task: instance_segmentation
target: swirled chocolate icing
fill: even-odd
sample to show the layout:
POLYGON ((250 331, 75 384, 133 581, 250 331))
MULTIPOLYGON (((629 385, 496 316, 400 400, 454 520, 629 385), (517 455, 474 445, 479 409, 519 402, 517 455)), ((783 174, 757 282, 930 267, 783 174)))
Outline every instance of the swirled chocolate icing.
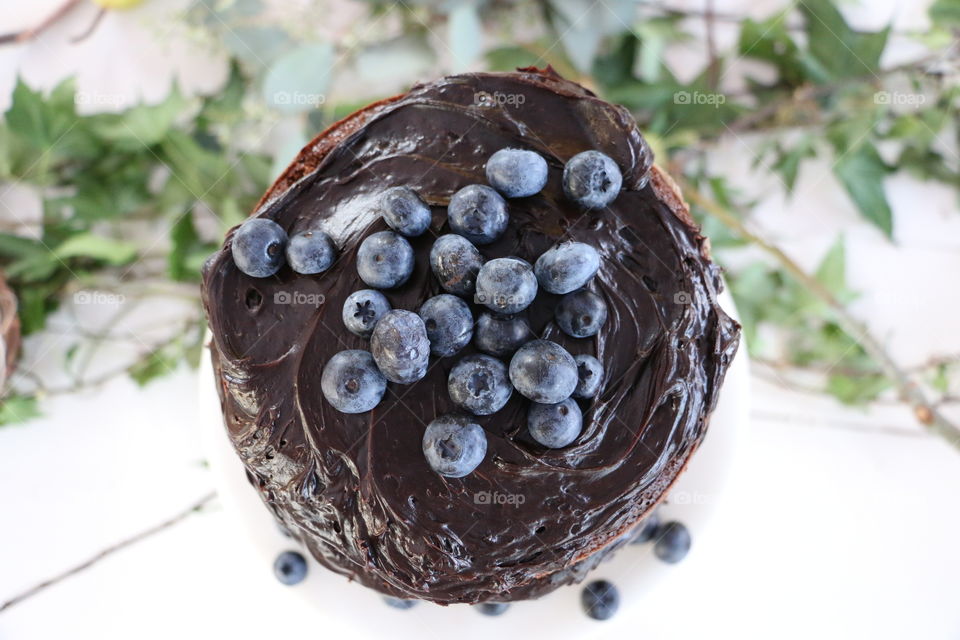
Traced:
POLYGON ((652 155, 628 112, 553 74, 530 69, 508 74, 469 74, 444 78, 358 112, 314 140, 267 194, 255 215, 273 219, 291 234, 310 228, 323 228, 337 243, 340 258, 328 272, 313 276, 298 275, 286 267, 273 277, 258 280, 240 273, 231 260, 230 237, 204 268, 204 294, 227 431, 257 490, 278 520, 326 567, 389 595, 444 603, 506 601, 535 597, 582 578, 662 498, 702 439, 725 372, 738 344, 739 328, 715 303, 720 277, 670 180, 652 164, 652 155), (389 186, 410 185, 433 209, 433 225, 425 235, 411 240, 418 260, 411 280, 400 288, 385 292, 394 308, 416 310, 424 300, 441 292, 427 262, 435 237, 449 231, 444 210, 453 192, 471 183, 484 183, 484 162, 503 147, 524 147, 540 153, 549 163, 549 181, 540 195, 509 201, 510 225, 499 241, 480 248, 486 259, 516 255, 531 262, 561 239, 575 239, 599 249, 603 265, 590 287, 608 303, 609 317, 597 337, 576 340, 561 333, 552 319, 558 297, 542 292, 526 314, 535 333, 564 345, 572 354, 593 353, 605 366, 605 380, 596 399, 582 402, 584 431, 572 445, 558 450, 543 449, 525 433, 527 401, 516 393, 498 414, 476 418, 489 439, 487 456, 474 472, 461 479, 442 478, 428 467, 420 447, 425 425, 436 416, 456 410, 447 393, 447 374, 460 357, 476 351, 471 345, 456 356, 432 360, 426 377, 411 385, 391 384, 381 405, 359 416, 339 413, 326 402, 319 386, 324 363, 339 350, 368 348, 368 342, 347 332, 340 319, 344 298, 365 286, 356 273, 356 247, 368 234, 386 229, 376 206, 378 195, 389 186), (613 157, 624 173, 624 190, 608 208, 587 213, 562 195, 563 163, 578 152, 595 148, 613 157))

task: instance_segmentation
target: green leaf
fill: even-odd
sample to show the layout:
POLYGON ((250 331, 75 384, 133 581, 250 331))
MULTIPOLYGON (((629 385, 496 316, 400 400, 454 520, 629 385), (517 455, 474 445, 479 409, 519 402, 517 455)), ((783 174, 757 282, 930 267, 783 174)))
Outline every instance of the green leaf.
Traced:
POLYGON ((811 136, 803 136, 799 142, 789 149, 778 148, 777 157, 772 166, 782 177, 788 193, 792 193, 802 161, 807 158, 812 158, 816 156, 811 136))
POLYGON ((25 422, 29 420, 40 416, 41 414, 37 405, 37 399, 33 396, 20 395, 14 394, 6 397, 0 400, 0 426, 5 426, 25 422))
POLYGON ((61 140, 77 123, 72 80, 66 80, 52 91, 49 98, 45 100, 40 92, 30 89, 19 77, 12 96, 11 106, 5 115, 7 124, 13 132, 36 148, 46 151, 58 144, 61 140))
POLYGON ((90 233, 83 233, 69 238, 57 247, 54 251, 54 255, 63 260, 74 258, 86 258, 103 262, 112 266, 121 266, 129 263, 135 259, 137 254, 137 247, 130 243, 112 239, 90 233))
POLYGON ((790 86, 798 86, 806 80, 805 69, 797 46, 786 27, 786 21, 789 11, 784 11, 762 21, 757 21, 747 18, 742 23, 739 37, 738 50, 741 56, 770 63, 777 69, 780 80, 790 86))
POLYGON ((132 379, 140 386, 144 386, 156 379, 172 372, 178 365, 178 358, 173 354, 169 348, 161 348, 151 352, 129 368, 128 372, 132 379))
POLYGON ((929 14, 932 21, 938 26, 960 25, 960 0, 937 0, 931 6, 929 10, 929 14))
POLYGON ((125 149, 138 149, 155 145, 163 139, 172 127, 177 117, 184 109, 186 102, 175 85, 169 95, 161 102, 155 105, 142 105, 134 107, 120 114, 106 114, 99 117, 94 126, 95 132, 104 139, 125 149))
POLYGON ((864 217, 880 229, 888 238, 893 239, 893 222, 892 213, 884 189, 884 180, 889 170, 874 146, 867 142, 852 150, 845 151, 838 149, 839 156, 833 168, 834 173, 846 190, 864 217))
POLYGON ((871 375, 867 374, 854 376, 839 374, 832 374, 828 378, 826 391, 845 404, 856 405, 862 405, 874 400, 884 391, 891 387, 890 380, 881 375, 871 375))
POLYGON ((798 6, 805 19, 810 59, 807 60, 808 72, 814 75, 826 74, 830 80, 864 76, 874 76, 879 70, 880 57, 886 45, 890 27, 875 33, 865 33, 856 31, 851 28, 831 0, 800 0, 798 6))
POLYGON ((519 46, 510 45, 488 50, 485 55, 486 65, 491 71, 513 71, 518 68, 523 68, 533 65, 538 62, 539 56, 527 49, 519 46))
POLYGON ((333 47, 327 43, 302 45, 277 59, 268 71, 264 80, 262 92, 267 104, 287 113, 295 113, 315 109, 325 101, 325 94, 331 78, 335 60, 333 47))

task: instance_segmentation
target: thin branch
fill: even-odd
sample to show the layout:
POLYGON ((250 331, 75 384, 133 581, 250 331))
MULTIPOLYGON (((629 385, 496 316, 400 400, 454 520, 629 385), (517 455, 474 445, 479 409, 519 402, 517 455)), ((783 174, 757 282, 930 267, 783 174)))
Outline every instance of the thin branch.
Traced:
POLYGON ((91 567, 100 561, 113 554, 161 532, 177 524, 204 507, 216 497, 216 492, 211 492, 201 498, 186 509, 162 522, 103 549, 90 558, 71 568, 31 587, 0 604, 0 613, 38 594, 48 588, 91 567))
POLYGON ((912 407, 915 418, 932 432, 941 437, 956 449, 960 450, 960 428, 939 411, 935 404, 929 400, 918 382, 896 362, 879 341, 872 335, 864 324, 852 315, 827 287, 808 273, 778 247, 750 230, 735 214, 720 204, 706 197, 684 180, 683 192, 685 196, 745 240, 754 244, 771 256, 795 279, 830 308, 840 326, 879 366, 883 372, 893 383, 901 399, 912 407))
POLYGON ((84 0, 68 0, 39 24, 37 26, 18 32, 14 32, 0 35, 0 45, 11 43, 18 44, 33 39, 41 34, 71 11, 75 7, 80 4, 84 0))

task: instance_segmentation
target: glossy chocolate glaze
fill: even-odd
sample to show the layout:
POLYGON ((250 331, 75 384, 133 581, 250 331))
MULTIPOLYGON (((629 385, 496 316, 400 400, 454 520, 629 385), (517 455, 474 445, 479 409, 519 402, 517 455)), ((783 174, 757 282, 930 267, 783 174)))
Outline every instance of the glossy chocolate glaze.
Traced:
POLYGON ((373 107, 315 140, 281 179, 257 214, 274 219, 291 234, 318 226, 333 237, 340 251, 338 262, 325 274, 301 277, 285 267, 274 277, 256 280, 237 271, 230 256, 230 238, 204 269, 204 293, 227 428, 252 482, 279 521, 326 567, 394 597, 427 599, 438 603, 504 601, 535 597, 582 578, 664 494, 701 441, 723 377, 738 344, 739 328, 715 303, 720 277, 668 178, 651 166, 652 155, 629 114, 550 72, 527 71, 508 74, 470 74, 445 78, 373 107), (446 391, 447 374, 461 356, 432 358, 427 377, 409 386, 390 384, 383 402, 371 412, 354 416, 336 412, 319 391, 321 371, 328 358, 342 349, 368 349, 368 341, 348 333, 340 318, 344 298, 364 286, 355 272, 355 247, 370 233, 387 229, 374 204, 381 190, 398 184, 414 187, 433 209, 432 229, 412 242, 418 259, 412 279, 401 288, 385 292, 394 308, 415 310, 427 298, 441 292, 427 262, 431 243, 448 230, 444 207, 457 189, 484 180, 484 161, 495 151, 512 145, 536 150, 549 162, 549 182, 540 195, 509 201, 511 221, 502 239, 480 249, 486 259, 516 255, 532 262, 560 239, 571 238, 595 246, 602 256, 602 267, 590 287, 607 301, 610 317, 597 337, 576 340, 562 334, 551 319, 558 297, 542 292, 526 315, 535 333, 564 345, 572 354, 596 354, 607 370, 598 398, 581 401, 585 424, 582 435, 568 448, 547 451, 528 438, 525 428, 527 402, 516 393, 500 413, 475 419, 488 433, 488 454, 479 467, 463 479, 446 479, 432 472, 424 461, 420 442, 427 422, 455 409, 446 391), (560 182, 563 163, 575 153, 595 148, 613 157, 624 172, 624 190, 608 209, 583 212, 563 196, 560 182), (283 297, 299 296, 302 304, 282 304, 283 297))

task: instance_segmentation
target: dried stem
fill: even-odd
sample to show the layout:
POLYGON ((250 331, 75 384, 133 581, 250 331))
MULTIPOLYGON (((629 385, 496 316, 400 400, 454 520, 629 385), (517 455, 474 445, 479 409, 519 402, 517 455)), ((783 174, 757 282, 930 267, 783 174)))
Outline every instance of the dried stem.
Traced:
POLYGON ((869 331, 865 325, 851 314, 826 286, 809 274, 790 257, 778 247, 752 231, 731 211, 701 193, 685 180, 683 189, 685 196, 745 240, 755 245, 771 256, 795 279, 830 308, 838 323, 849 336, 861 346, 893 383, 901 399, 912 407, 915 418, 933 433, 939 436, 956 449, 960 450, 960 428, 939 411, 927 397, 920 384, 896 362, 883 346, 869 331))
POLYGON ((54 585, 89 568, 98 562, 115 553, 134 544, 174 526, 194 513, 200 510, 216 497, 216 492, 211 492, 204 496, 186 509, 162 522, 103 549, 83 562, 33 586, 0 604, 0 613, 16 605, 54 585))

